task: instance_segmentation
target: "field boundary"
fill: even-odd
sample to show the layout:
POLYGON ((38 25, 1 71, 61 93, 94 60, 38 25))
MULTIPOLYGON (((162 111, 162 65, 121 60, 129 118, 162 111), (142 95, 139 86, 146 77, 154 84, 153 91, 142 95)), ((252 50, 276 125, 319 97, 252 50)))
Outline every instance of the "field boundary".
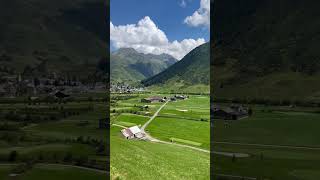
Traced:
POLYGON ((302 146, 298 146, 282 145, 265 144, 248 143, 244 143, 230 142, 217 141, 213 141, 213 143, 218 144, 235 145, 253 146, 262 147, 280 148, 294 149, 298 149, 313 150, 320 150, 320 147, 314 147, 302 146))

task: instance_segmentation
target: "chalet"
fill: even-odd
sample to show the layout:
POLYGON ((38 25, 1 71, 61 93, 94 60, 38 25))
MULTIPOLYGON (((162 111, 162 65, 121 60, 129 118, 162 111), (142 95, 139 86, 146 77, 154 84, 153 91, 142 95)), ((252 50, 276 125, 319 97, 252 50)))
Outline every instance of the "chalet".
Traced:
POLYGON ((144 138, 144 135, 138 126, 134 126, 129 128, 123 129, 122 128, 121 132, 126 139, 130 139, 135 138, 141 139, 144 138))
POLYGON ((155 96, 153 97, 145 98, 141 99, 141 102, 146 103, 152 103, 161 102, 165 102, 165 99, 162 97, 155 96))
POLYGON ((248 116, 248 110, 242 106, 238 105, 232 105, 229 107, 223 108, 217 105, 213 105, 213 106, 211 109, 211 113, 213 114, 213 118, 216 119, 233 120, 237 120, 248 116))

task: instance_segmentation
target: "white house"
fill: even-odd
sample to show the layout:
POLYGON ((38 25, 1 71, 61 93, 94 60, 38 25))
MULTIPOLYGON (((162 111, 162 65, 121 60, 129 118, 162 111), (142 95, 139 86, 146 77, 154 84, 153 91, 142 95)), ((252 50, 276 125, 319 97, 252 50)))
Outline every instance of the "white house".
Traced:
POLYGON ((122 133, 125 138, 130 139, 135 138, 139 138, 139 139, 144 137, 144 134, 143 134, 138 126, 134 126, 129 128, 123 129, 121 131, 122 133))

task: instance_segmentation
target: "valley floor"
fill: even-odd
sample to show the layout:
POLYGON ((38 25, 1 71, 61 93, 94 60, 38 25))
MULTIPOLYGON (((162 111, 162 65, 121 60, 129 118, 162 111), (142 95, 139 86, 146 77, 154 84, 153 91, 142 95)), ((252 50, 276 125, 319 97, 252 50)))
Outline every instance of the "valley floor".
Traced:
POLYGON ((297 107, 291 108, 283 106, 271 106, 253 105, 254 114, 251 117, 229 122, 229 126, 225 126, 225 120, 214 120, 214 141, 212 142, 215 150, 220 151, 238 152, 247 153, 251 156, 247 158, 230 158, 217 155, 212 159, 213 166, 215 170, 214 173, 217 178, 227 175, 240 177, 232 179, 241 179, 241 177, 249 177, 258 179, 287 180, 309 180, 318 179, 320 170, 316 164, 320 159, 320 145, 318 128, 320 124, 320 115, 317 108, 297 107))
POLYGON ((152 96, 150 95, 140 95, 137 97, 131 97, 130 100, 119 101, 111 108, 118 109, 127 109, 128 112, 133 112, 133 114, 111 110, 114 116, 113 124, 119 124, 133 123, 130 125, 140 125, 142 130, 147 133, 150 141, 127 140, 122 137, 120 133, 121 128, 118 126, 111 126, 111 178, 134 179, 138 179, 142 177, 147 179, 157 177, 163 179, 208 179, 210 174, 209 165, 210 161, 209 146, 209 96, 192 96, 188 99, 175 102, 168 102, 164 104, 159 103, 151 104, 148 110, 153 113, 149 116, 136 115, 145 112, 137 107, 146 105, 138 101, 144 96, 152 96), (192 135, 194 131, 188 131, 193 129, 200 134, 192 135), (170 118, 171 122, 166 121, 170 118), (131 106, 128 102, 132 102, 131 106), (119 144, 122 145, 120 149, 119 144))

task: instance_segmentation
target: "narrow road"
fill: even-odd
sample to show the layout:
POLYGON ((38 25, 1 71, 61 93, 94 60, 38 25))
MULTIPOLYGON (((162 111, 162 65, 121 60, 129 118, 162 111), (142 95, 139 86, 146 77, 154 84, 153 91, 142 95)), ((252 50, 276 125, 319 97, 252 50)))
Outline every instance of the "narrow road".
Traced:
POLYGON ((145 133, 145 129, 153 120, 165 106, 169 101, 167 101, 162 105, 161 106, 154 114, 141 128, 141 131, 145 133))
POLYGON ((320 150, 320 147, 315 147, 301 146, 297 146, 281 145, 265 144, 246 143, 227 142, 223 142, 215 141, 212 143, 218 144, 235 145, 241 145, 250 146, 263 147, 280 148, 295 149, 312 150, 320 150))
MULTIPOLYGON (((195 150, 207 153, 210 153, 210 151, 208 150, 196 147, 187 145, 174 143, 160 140, 153 137, 149 134, 146 131, 145 133, 145 128, 157 117, 159 113, 165 106, 169 101, 166 101, 154 114, 141 128, 142 133, 144 133, 147 139, 153 142, 161 143, 165 144, 176 145, 174 146, 184 147, 195 150)), ((220 155, 232 157, 234 156, 238 158, 247 157, 250 155, 242 153, 237 153, 221 152, 211 151, 211 153, 220 155)))

